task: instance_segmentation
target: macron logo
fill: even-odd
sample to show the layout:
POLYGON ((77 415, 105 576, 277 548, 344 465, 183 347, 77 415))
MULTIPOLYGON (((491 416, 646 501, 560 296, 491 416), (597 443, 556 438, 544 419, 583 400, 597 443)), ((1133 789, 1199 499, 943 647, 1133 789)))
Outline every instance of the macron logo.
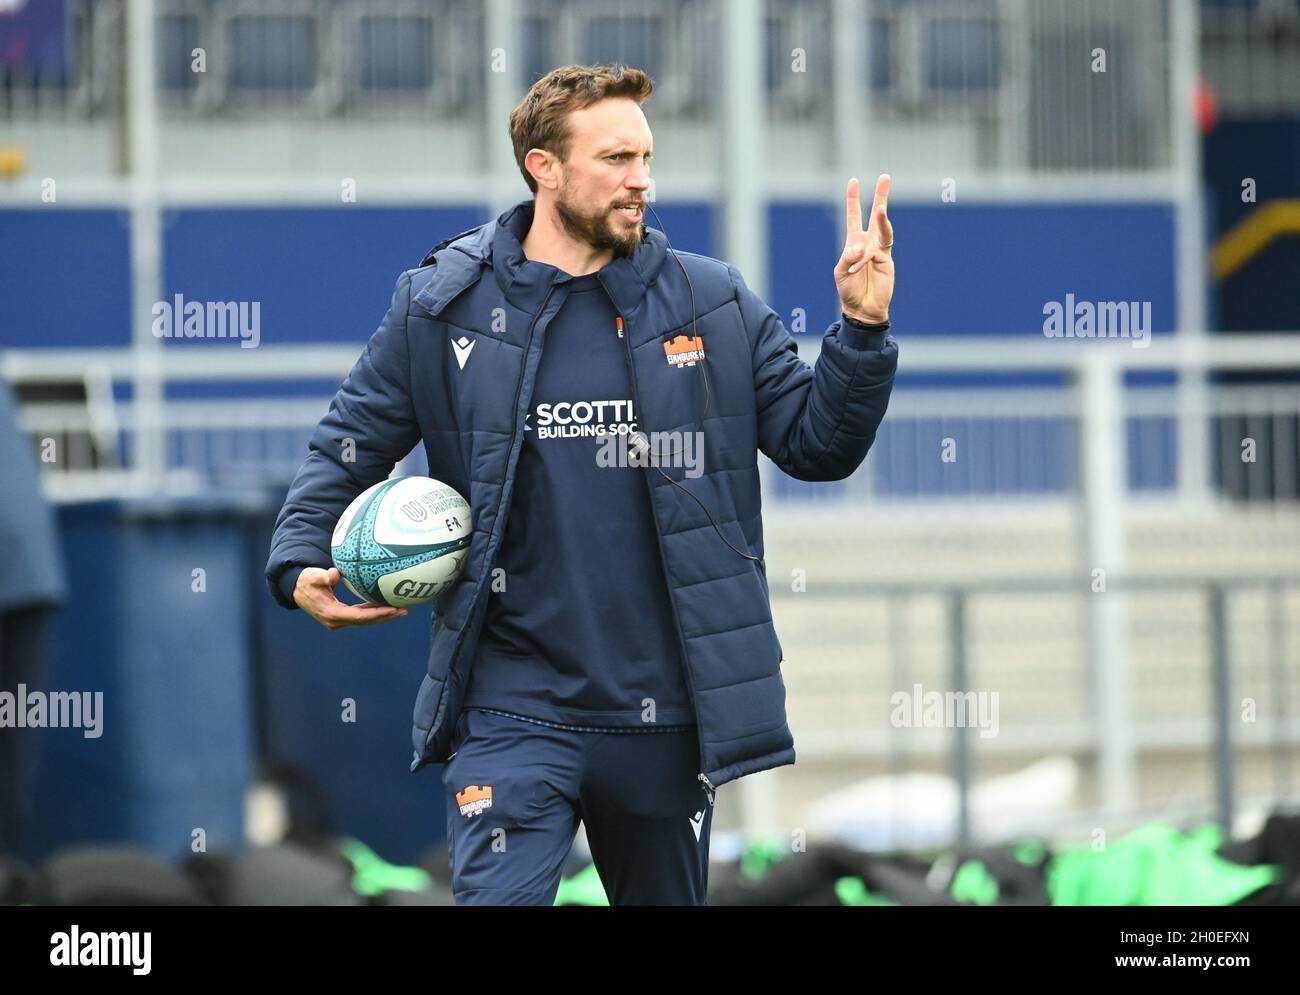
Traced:
POLYGON ((476 342, 463 335, 459 340, 453 340, 452 344, 459 367, 462 371, 476 342))
POLYGON ((693 830, 697 840, 700 840, 704 814, 705 812, 701 811, 696 813, 694 817, 689 817, 688 820, 691 824, 693 830))

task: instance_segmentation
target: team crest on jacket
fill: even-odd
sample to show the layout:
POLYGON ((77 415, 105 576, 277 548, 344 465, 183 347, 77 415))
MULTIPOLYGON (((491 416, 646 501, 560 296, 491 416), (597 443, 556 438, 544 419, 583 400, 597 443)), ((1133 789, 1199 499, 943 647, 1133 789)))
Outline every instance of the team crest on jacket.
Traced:
POLYGON ((673 340, 663 342, 668 364, 675 367, 694 366, 696 362, 705 358, 702 338, 700 336, 688 337, 683 334, 678 334, 673 340))
POLYGON ((492 806, 492 786, 485 786, 471 785, 456 793, 456 798, 461 816, 470 817, 479 814, 492 806))

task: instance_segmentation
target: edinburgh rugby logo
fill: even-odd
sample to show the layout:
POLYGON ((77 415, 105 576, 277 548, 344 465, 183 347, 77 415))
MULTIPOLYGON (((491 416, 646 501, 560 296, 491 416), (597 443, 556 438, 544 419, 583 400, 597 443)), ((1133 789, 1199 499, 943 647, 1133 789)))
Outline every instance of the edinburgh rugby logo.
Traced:
POLYGON ((456 797, 460 812, 463 816, 470 817, 481 813, 492 806, 492 786, 471 785, 456 793, 456 797))
POLYGON ((683 334, 679 334, 673 340, 663 342, 667 360, 670 366, 678 367, 687 366, 694 366, 697 361, 701 361, 705 358, 702 338, 698 336, 690 338, 683 334))

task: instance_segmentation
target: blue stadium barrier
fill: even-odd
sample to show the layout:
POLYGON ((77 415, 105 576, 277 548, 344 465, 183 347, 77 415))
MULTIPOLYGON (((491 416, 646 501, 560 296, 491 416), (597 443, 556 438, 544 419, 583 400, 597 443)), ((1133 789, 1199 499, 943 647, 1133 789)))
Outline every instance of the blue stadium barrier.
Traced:
POLYGON ((243 841, 243 796, 253 765, 249 670, 248 509, 224 504, 106 502, 63 506, 58 512, 70 588, 66 605, 59 613, 45 686, 47 690, 103 692, 100 736, 89 739, 82 728, 34 729, 32 817, 24 835, 22 853, 36 861, 62 846, 93 841, 128 840, 170 857, 188 856, 200 829, 208 851, 236 849, 243 841))
POLYGON ((70 209, 47 206, 28 209, 5 209, 0 214, 0 347, 87 347, 130 345, 130 248, 129 213, 120 209, 70 209))
POLYGON ((67 606, 60 611, 43 690, 103 692, 102 735, 88 739, 81 729, 32 729, 31 810, 20 853, 36 862, 63 846, 98 841, 129 841, 174 859, 186 856, 199 829, 209 851, 238 849, 244 845, 244 799, 260 761, 287 763, 305 770, 321 786, 335 830, 360 838, 388 860, 408 863, 446 836, 439 766, 411 775, 410 714, 428 654, 430 616, 427 610, 386 625, 328 632, 303 613, 286 611, 271 600, 262 576, 279 496, 196 503, 141 504, 113 502, 67 505, 59 509, 62 541, 71 584, 67 606), (204 591, 196 591, 194 569, 202 569, 204 591), (352 702, 355 722, 343 711, 352 702))
MULTIPOLYGON (((903 238, 896 250, 901 275, 893 308, 908 335, 1041 335, 1044 304, 1072 292, 1077 299, 1150 301, 1156 335, 1176 327, 1173 208, 1140 202, 1129 204, 893 204, 890 212, 903 238)), ((307 208, 191 208, 166 211, 164 293, 168 299, 259 301, 263 343, 363 342, 378 325, 399 273, 414 266, 433 243, 485 221, 486 207, 471 204, 436 208, 311 207, 307 208)), ((0 347, 129 344, 129 241, 124 212, 96 210, 49 209, 0 211, 6 252, 0 271, 0 347), (66 294, 67 274, 77 273, 77 294, 66 294)), ((788 326, 797 307, 806 315, 805 331, 818 336, 838 313, 831 273, 841 247, 837 233, 840 205, 820 202, 778 202, 769 208, 769 301, 788 326)), ((718 221, 711 203, 655 204, 675 248, 716 255, 718 221)))

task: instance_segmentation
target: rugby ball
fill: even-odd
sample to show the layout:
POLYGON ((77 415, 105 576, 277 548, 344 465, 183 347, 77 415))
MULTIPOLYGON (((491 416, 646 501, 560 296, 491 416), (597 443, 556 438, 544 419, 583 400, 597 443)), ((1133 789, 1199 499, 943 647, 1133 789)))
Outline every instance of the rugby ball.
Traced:
POLYGON ((365 490, 352 501, 336 525, 332 539, 332 558, 349 590, 368 603, 402 608, 427 604, 453 586, 460 577, 472 536, 471 508, 463 496, 446 483, 428 477, 406 476, 387 479, 365 490))

